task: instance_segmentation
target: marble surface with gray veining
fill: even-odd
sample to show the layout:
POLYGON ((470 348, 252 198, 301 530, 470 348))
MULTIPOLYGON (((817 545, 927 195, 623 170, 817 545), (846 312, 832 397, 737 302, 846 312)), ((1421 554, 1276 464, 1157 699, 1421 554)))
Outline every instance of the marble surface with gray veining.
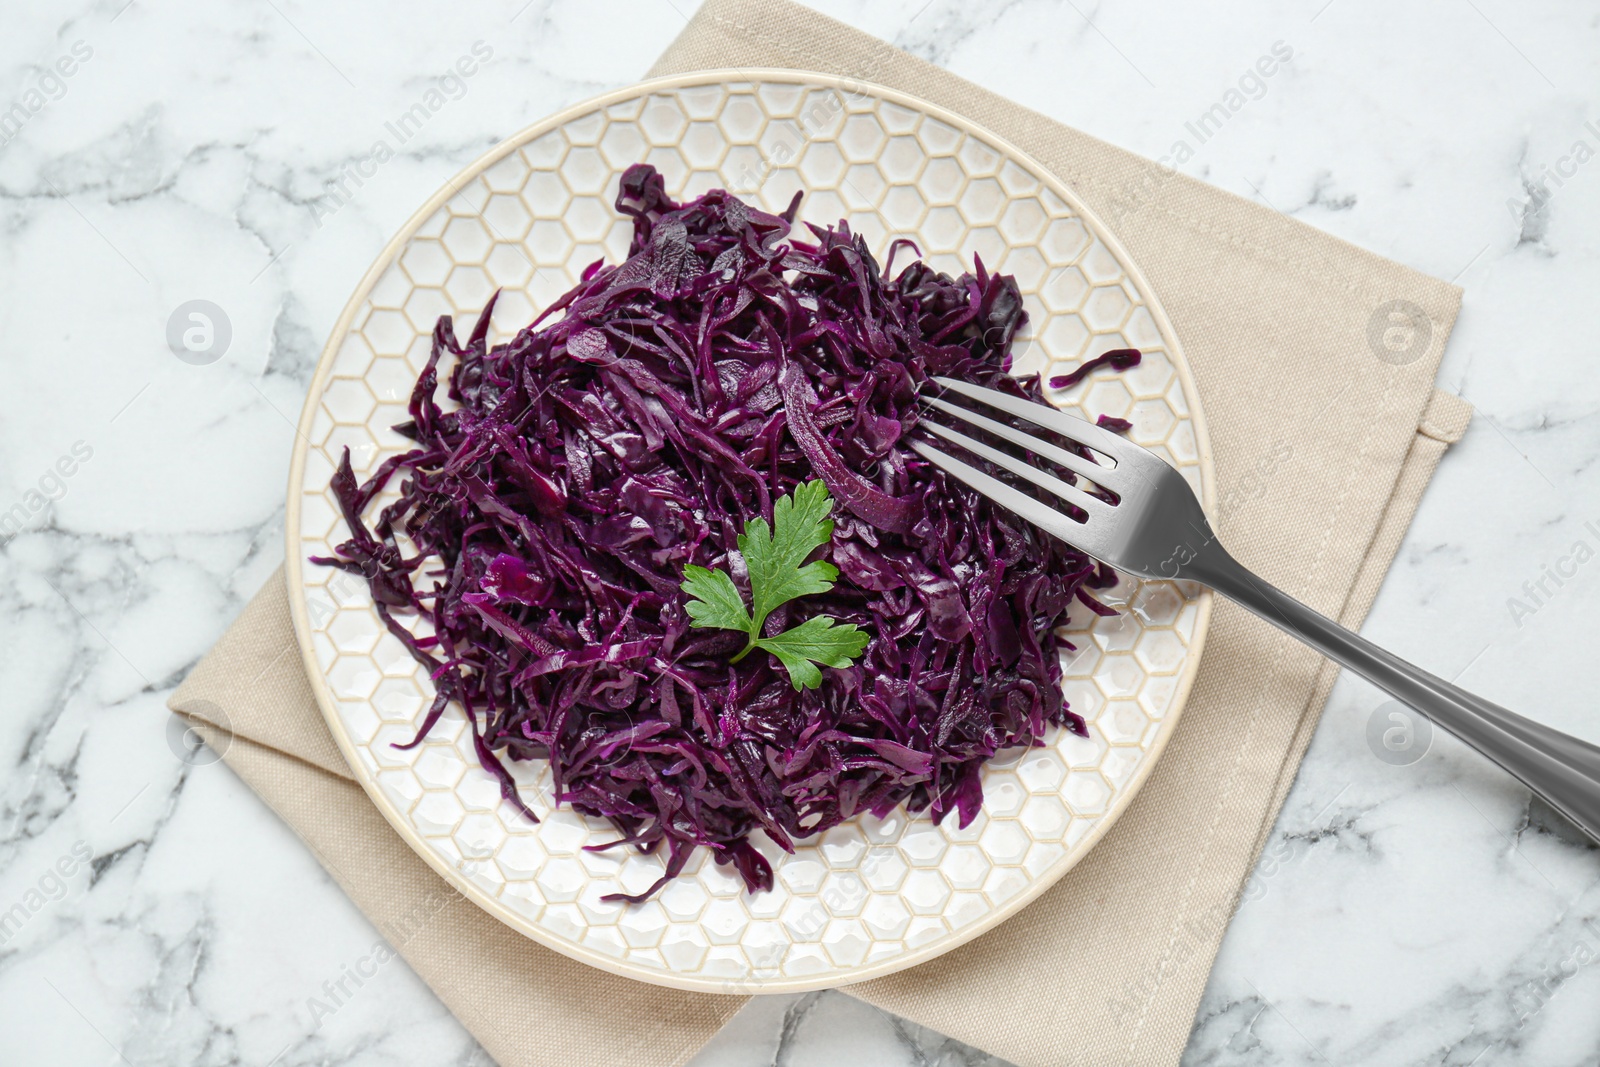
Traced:
MULTIPOLYGON (((468 0, 453 4, 255 0, 183 5, 152 0, 60 0, 8 7, 0 42, 0 626, 0 1036, 4 1064, 487 1064, 487 1056, 401 961, 387 963, 332 1015, 314 1014, 309 1000, 371 950, 379 936, 287 829, 228 771, 170 731, 163 701, 281 559, 284 490, 294 425, 319 349, 356 280, 413 209, 455 172, 504 136, 557 109, 637 79, 692 12, 693 0, 468 0), (220 358, 198 365, 175 358, 166 335, 175 310, 197 299, 219 308, 230 335, 220 358), (432 90, 444 99, 401 143, 388 125, 432 90), (477 45, 474 75, 440 82, 477 45)), ((1600 8, 1576 2, 1300 0, 1190 5, 1104 1, 818 0, 829 13, 1043 112, 1465 288, 1467 301, 1439 378, 1479 412, 1437 472, 1364 632, 1506 706, 1600 742, 1592 684, 1600 596, 1600 345, 1591 326, 1600 275, 1600 8), (1251 73, 1274 50, 1290 54, 1267 79, 1251 73)), ((1600 1061, 1600 854, 1514 784, 1447 736, 1429 737, 1365 684, 1343 677, 1229 932, 1196 1020, 1185 1065, 1497 1065, 1568 1067, 1600 1061)), ((836 993, 756 999, 702 1052, 695 1065, 990 1065, 998 1061, 836 993)))

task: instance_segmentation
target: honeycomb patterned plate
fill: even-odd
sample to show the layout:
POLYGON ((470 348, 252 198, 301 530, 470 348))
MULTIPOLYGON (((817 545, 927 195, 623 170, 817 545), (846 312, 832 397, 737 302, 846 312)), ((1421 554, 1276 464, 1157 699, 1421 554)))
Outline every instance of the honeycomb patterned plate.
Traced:
POLYGON ((1085 610, 1067 627, 1078 650, 1064 661, 1066 698, 1090 723, 1087 739, 1060 732, 1046 746, 1000 759, 984 771, 985 807, 965 830, 896 811, 882 820, 865 816, 800 844, 793 856, 757 840, 776 868, 776 889, 753 897, 702 853, 656 898, 635 906, 601 902, 607 892, 638 892, 656 878, 662 861, 621 850, 587 853, 582 846, 615 839, 608 824, 553 807, 548 768, 534 762, 513 768, 523 795, 544 821, 530 826, 500 800, 495 782, 478 766, 460 709, 450 711, 424 744, 408 752, 391 747, 413 737, 433 686, 397 640, 384 631, 361 581, 306 562, 348 536, 327 488, 340 450, 348 447, 359 476, 408 445, 396 432, 439 314, 467 329, 496 287, 505 290, 493 317, 493 339, 505 339, 576 281, 587 263, 624 257, 631 227, 611 209, 622 169, 640 160, 656 165, 678 198, 722 186, 776 211, 803 189, 802 220, 848 222, 882 256, 893 237, 911 237, 937 268, 960 273, 975 257, 1018 278, 1032 323, 1016 347, 1016 372, 1059 374, 1110 348, 1143 348, 1143 365, 1126 373, 1102 372, 1051 399, 1092 418, 1100 413, 1132 419, 1132 437, 1173 463, 1210 504, 1214 480, 1194 386, 1165 317, 1125 251, 1056 178, 991 134, 942 109, 885 88, 800 72, 743 70, 659 80, 601 97, 538 124, 491 150, 427 203, 388 246, 350 299, 322 356, 300 424, 288 498, 288 568, 295 627, 317 699, 355 775, 396 830, 443 877, 506 924, 553 949, 612 972, 673 987, 728 993, 796 991, 833 986, 886 974, 949 950, 1015 913, 1081 859, 1127 806, 1172 733, 1194 675, 1210 612, 1210 593, 1165 582, 1125 583, 1108 594, 1123 613, 1100 619, 1085 610))

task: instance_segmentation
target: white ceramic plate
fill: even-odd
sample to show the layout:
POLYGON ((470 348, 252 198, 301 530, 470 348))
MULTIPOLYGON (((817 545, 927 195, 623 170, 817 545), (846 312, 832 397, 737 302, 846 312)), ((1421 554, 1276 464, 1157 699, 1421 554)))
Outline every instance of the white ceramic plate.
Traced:
POLYGON ((308 562, 348 536, 327 487, 341 449, 349 446, 358 476, 408 445, 395 432, 439 314, 452 314, 463 333, 498 286, 493 339, 505 340, 598 259, 621 260, 631 227, 611 209, 621 170, 639 160, 654 164, 680 199, 722 185, 775 211, 804 189, 801 219, 831 223, 845 217, 881 257, 892 237, 912 237, 935 267, 957 274, 974 259, 1017 277, 1032 322, 1017 346, 1017 372, 1061 374, 1103 350, 1141 347, 1144 363, 1128 373, 1103 372, 1054 399, 1091 417, 1104 413, 1132 419, 1132 437, 1174 463, 1210 505, 1214 480, 1194 386, 1166 319, 1125 251, 1056 178, 991 134, 937 107, 882 87, 792 71, 700 72, 611 93, 537 124, 490 151, 426 203, 381 255, 352 296, 323 353, 299 427, 288 500, 288 571, 295 625, 310 678, 331 730, 362 785, 399 834, 440 874, 509 926, 558 951, 610 971, 669 986, 720 992, 781 992, 841 985, 901 969, 951 949, 1012 915, 1080 860, 1128 805, 1173 731, 1194 675, 1209 616, 1210 593, 1165 583, 1126 583, 1107 597, 1127 610, 1111 619, 1080 612, 1069 628, 1080 651, 1065 662, 1067 700, 1090 724, 1087 740, 1059 731, 1046 746, 986 768, 984 811, 965 830, 897 812, 882 820, 863 816, 785 853, 758 836, 757 844, 776 867, 776 889, 753 896, 702 852, 655 900, 632 906, 599 901, 607 892, 637 892, 656 878, 662 861, 624 851, 584 852, 582 846, 615 838, 609 824, 552 808, 548 769, 540 762, 513 768, 525 798, 544 821, 532 826, 500 801, 495 781, 478 766, 460 709, 451 709, 423 746, 402 753, 390 745, 412 738, 433 690, 424 672, 383 628, 360 581, 308 562))

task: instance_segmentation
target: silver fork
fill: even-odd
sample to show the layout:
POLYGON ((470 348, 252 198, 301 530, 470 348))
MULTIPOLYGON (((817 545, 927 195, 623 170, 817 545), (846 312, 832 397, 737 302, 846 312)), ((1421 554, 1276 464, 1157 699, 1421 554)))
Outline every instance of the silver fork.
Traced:
POLYGON ((923 396, 924 404, 1089 480, 1117 497, 1114 503, 1059 478, 1031 462, 930 419, 920 427, 1046 491, 1077 510, 1076 515, 1052 507, 924 441, 912 440, 911 447, 932 463, 994 501, 1112 568, 1140 577, 1202 582, 1366 679, 1445 728, 1509 772, 1593 838, 1600 842, 1600 748, 1511 712, 1412 665, 1288 596, 1241 565, 1221 546, 1196 497, 1182 475, 1155 454, 1103 428, 1052 407, 941 376, 933 380, 949 391, 1059 435, 1109 459, 1109 467, 978 412, 934 396, 923 396))

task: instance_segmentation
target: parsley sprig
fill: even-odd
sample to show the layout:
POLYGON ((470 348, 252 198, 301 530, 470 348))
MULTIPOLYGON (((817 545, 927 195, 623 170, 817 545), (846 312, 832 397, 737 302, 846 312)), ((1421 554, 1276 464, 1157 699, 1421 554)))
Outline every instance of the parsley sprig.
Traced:
POLYGON ((749 640, 731 662, 738 662, 758 647, 771 653, 783 664, 795 689, 816 689, 823 679, 817 664, 834 668, 848 667, 860 655, 870 635, 853 624, 840 624, 827 615, 815 616, 773 637, 762 637, 762 628, 771 611, 796 598, 830 590, 838 576, 837 567, 825 561, 803 562, 818 548, 829 543, 834 525, 829 517, 833 502, 822 480, 805 482, 775 502, 771 528, 763 517, 748 520, 736 543, 748 570, 752 604, 748 608, 728 572, 688 565, 681 587, 690 597, 686 609, 695 627, 743 631, 749 640))

